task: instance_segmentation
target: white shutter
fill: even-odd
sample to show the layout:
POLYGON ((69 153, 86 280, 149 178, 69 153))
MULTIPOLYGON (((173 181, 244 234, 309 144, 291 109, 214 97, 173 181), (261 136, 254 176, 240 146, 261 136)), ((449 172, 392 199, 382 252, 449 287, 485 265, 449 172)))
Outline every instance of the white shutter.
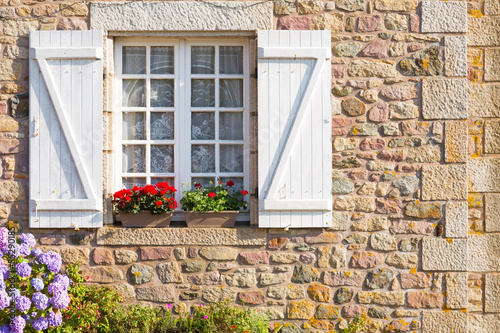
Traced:
POLYGON ((102 46, 103 36, 101 31, 31 31, 30 36, 30 119, 30 228, 51 228, 98 227, 102 226, 102 120, 103 91, 102 46))
POLYGON ((258 149, 259 227, 331 227, 332 217, 331 175, 332 171, 331 104, 331 52, 330 31, 260 31, 258 35, 258 149))

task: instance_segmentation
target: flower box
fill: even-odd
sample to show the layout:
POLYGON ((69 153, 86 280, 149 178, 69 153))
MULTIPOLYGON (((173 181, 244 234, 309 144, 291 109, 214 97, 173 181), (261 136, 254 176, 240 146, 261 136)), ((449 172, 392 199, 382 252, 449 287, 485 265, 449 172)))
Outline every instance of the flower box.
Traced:
POLYGON ((165 214, 161 214, 155 215, 148 211, 141 211, 138 213, 126 213, 120 212, 119 214, 123 227, 147 227, 152 228, 169 227, 173 213, 165 214))
POLYGON ((190 211, 185 211, 184 214, 186 222, 188 227, 197 228, 222 227, 233 227, 235 223, 238 211, 225 211, 217 212, 211 211, 200 213, 202 212, 190 211))

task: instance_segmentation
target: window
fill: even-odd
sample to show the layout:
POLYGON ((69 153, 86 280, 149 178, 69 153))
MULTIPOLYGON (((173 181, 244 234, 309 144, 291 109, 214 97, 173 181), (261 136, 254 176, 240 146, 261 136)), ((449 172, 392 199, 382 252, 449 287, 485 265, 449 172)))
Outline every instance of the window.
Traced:
POLYGON ((204 185, 219 178, 223 181, 232 180, 239 186, 248 188, 249 158, 248 136, 249 108, 248 104, 249 76, 248 45, 246 40, 214 40, 166 39, 132 40, 117 41, 115 51, 115 59, 117 82, 115 93, 118 112, 116 140, 117 188, 167 181, 178 189, 177 200, 181 197, 181 183, 200 183, 204 185))

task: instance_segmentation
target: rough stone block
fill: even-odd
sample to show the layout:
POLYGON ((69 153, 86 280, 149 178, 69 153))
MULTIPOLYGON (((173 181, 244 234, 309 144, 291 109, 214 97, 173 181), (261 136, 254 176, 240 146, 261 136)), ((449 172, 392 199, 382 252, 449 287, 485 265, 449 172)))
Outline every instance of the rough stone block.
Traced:
POLYGON ((90 277, 90 282, 97 283, 111 283, 120 281, 124 279, 123 272, 117 268, 111 267, 91 267, 86 269, 82 270, 82 276, 86 277, 90 277))
POLYGON ((467 240, 461 239, 449 239, 425 238, 422 242, 422 267, 424 271, 467 271, 467 240))
POLYGON ((136 291, 137 299, 142 300, 158 302, 175 302, 175 290, 173 286, 167 285, 169 286, 150 286, 137 288, 136 291))
POLYGON ((445 56, 445 76, 463 77, 467 76, 467 36, 444 36, 445 46, 444 50, 445 56))
POLYGON ((422 333, 467 333, 467 313, 457 312, 445 312, 441 311, 424 311, 422 319, 422 333))
POLYGON ((485 280, 485 312, 492 313, 490 312, 496 313, 500 312, 500 275, 487 274, 485 280))
POLYGON ((425 79, 422 84, 422 114, 424 119, 467 119, 467 79, 425 79))
POLYGON ((484 215, 485 223, 485 230, 488 232, 500 232, 500 194, 487 194, 485 197, 485 217, 484 215))
POLYGON ((484 4, 484 11, 486 15, 500 15, 500 2, 497 0, 486 0, 484 4))
POLYGON ((469 113, 471 117, 500 117, 500 84, 475 84, 469 82, 468 87, 468 105, 469 113))
POLYGON ((449 121, 445 123, 445 161, 448 163, 465 163, 467 160, 468 150, 467 141, 468 143, 467 133, 468 135, 467 123, 464 121, 449 121))
POLYGON ((240 31, 269 30, 273 28, 273 3, 269 2, 264 3, 238 2, 216 2, 216 5, 198 2, 162 2, 140 3, 133 2, 124 7, 118 3, 90 3, 90 30, 143 31, 210 31, 219 30, 240 31))
POLYGON ((484 77, 485 81, 500 81, 500 64, 498 60, 500 57, 500 48, 486 48, 485 51, 485 68, 484 66, 485 72, 484 77))
POLYGON ((487 333, 500 332, 500 315, 486 315, 481 314, 477 315, 470 315, 468 325, 470 333, 487 333))
POLYGON ((445 236, 453 238, 466 238, 468 234, 468 205, 466 201, 450 201, 446 203, 446 220, 445 236))
POLYGON ((468 262, 467 262, 469 271, 476 272, 500 272, 500 234, 486 234, 482 235, 469 235, 467 243, 468 250, 468 262))
POLYGON ((434 1, 422 1, 422 32, 426 33, 429 32, 467 32, 467 2, 451 1, 446 2, 434 1))
POLYGON ((422 200, 467 200, 467 169, 466 165, 435 165, 431 166, 422 166, 422 200))
POLYGON ((468 46, 496 46, 500 45, 500 17, 496 16, 488 16, 476 17, 468 16, 468 46))
POLYGON ((242 246, 262 246, 267 244, 267 229, 245 228, 114 228, 104 227, 97 230, 97 245, 132 245, 136 246, 141 245, 155 246, 160 245, 164 246, 173 245, 182 245, 186 246, 193 245, 242 246))
POLYGON ((451 309, 462 309, 468 307, 468 296, 467 273, 447 273, 445 278, 446 284, 446 293, 447 301, 446 305, 451 309))
MULTIPOLYGON (((500 121, 486 121, 484 130, 485 134, 485 153, 490 154, 500 154, 500 121)), ((500 53, 499 58, 500 60, 500 53)))
POLYGON ((469 179, 469 192, 500 192, 500 158, 472 158, 467 163, 469 179))

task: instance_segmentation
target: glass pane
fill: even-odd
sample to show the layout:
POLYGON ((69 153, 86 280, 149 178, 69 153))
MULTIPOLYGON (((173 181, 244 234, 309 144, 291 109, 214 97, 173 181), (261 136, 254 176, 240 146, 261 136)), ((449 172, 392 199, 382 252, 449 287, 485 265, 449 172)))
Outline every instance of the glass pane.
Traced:
POLYGON ((173 173, 175 168, 174 167, 174 145, 151 145, 151 173, 173 173))
POLYGON ((174 140, 174 112, 164 112, 166 113, 158 112, 151 112, 150 117, 150 122, 151 140, 174 140))
POLYGON ((215 69, 215 47, 209 46, 192 46, 191 49, 191 74, 214 74, 215 72, 214 67, 215 69))
POLYGON ((194 107, 215 107, 215 84, 214 80, 210 79, 192 79, 191 84, 191 105, 194 107))
POLYGON ((123 79, 122 96, 122 105, 126 107, 145 107, 145 80, 139 79, 123 79))
POLYGON ((152 78, 151 83, 151 100, 150 98, 151 107, 174 107, 174 80, 163 79, 161 80, 153 80, 152 78))
POLYGON ((235 190, 240 191, 243 187, 243 178, 241 177, 221 177, 220 180, 221 181, 225 184, 229 181, 233 181, 235 185, 232 186, 232 189, 235 190))
POLYGON ((210 173, 215 172, 215 145, 192 145, 191 152, 191 165, 193 173, 210 173))
POLYGON ((193 112, 191 116, 191 140, 215 140, 215 112, 193 112))
POLYGON ((243 80, 235 79, 220 79, 220 101, 219 103, 221 107, 243 107, 243 80))
POLYGON ((145 164, 145 154, 146 150, 144 145, 124 145, 122 153, 122 171, 126 173, 140 173, 146 171, 145 164))
POLYGON ((128 189, 132 189, 135 186, 142 186, 146 184, 146 178, 134 177, 124 177, 122 180, 123 187, 128 189))
POLYGON ((151 46, 151 74, 174 74, 174 46, 151 46))
POLYGON ((243 145, 220 145, 220 172, 243 172, 243 145))
POLYGON ((151 180, 151 184, 156 184, 162 182, 167 182, 170 186, 174 186, 175 184, 175 178, 167 177, 152 177, 151 180))
POLYGON ((243 74, 243 46, 221 46, 219 50, 219 74, 243 74))
POLYGON ((145 112, 124 112, 122 120, 122 140, 145 140, 145 112))
POLYGON ((243 112, 221 112, 219 115, 219 140, 243 140, 243 112))
POLYGON ((204 187, 214 186, 215 182, 215 179, 211 177, 194 177, 191 179, 191 183, 190 185, 191 189, 194 189, 195 182, 200 184, 204 187))
POLYGON ((146 74, 146 47, 142 46, 124 46, 122 50, 122 60, 123 58, 122 73, 125 74, 146 74))

